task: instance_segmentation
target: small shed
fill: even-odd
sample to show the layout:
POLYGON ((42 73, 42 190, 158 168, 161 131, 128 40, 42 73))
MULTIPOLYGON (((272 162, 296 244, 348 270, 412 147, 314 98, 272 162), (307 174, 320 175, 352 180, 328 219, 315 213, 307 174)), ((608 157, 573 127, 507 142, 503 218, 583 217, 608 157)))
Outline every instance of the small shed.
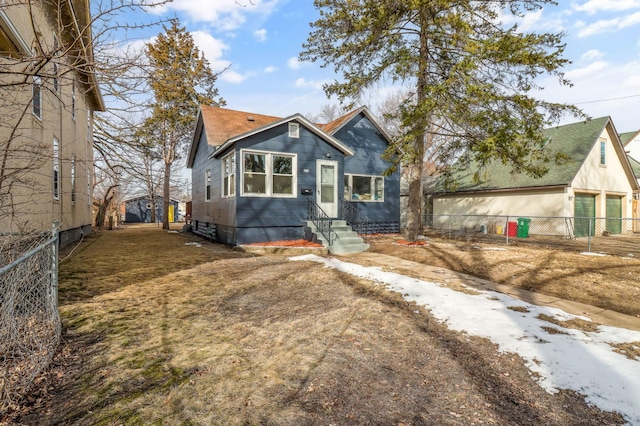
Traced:
MULTIPOLYGON (((156 209, 156 222, 162 222, 164 217, 163 204, 164 200, 162 196, 155 196, 155 202, 148 196, 141 196, 124 201, 125 209, 125 223, 151 223, 152 213, 152 209, 156 209)), ((170 200, 169 209, 169 222, 178 222, 178 210, 179 202, 175 200, 170 200)))

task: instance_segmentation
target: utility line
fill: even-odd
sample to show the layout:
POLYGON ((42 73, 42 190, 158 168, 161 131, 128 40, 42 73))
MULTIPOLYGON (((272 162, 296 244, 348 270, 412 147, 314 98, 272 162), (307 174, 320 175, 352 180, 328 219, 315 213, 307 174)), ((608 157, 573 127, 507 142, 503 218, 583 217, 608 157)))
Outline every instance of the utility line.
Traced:
POLYGON ((640 94, 634 94, 636 95, 631 95, 613 98, 597 100, 578 102, 574 103, 574 105, 588 104, 593 103, 603 102, 617 100, 625 99, 629 98, 640 97, 640 94))

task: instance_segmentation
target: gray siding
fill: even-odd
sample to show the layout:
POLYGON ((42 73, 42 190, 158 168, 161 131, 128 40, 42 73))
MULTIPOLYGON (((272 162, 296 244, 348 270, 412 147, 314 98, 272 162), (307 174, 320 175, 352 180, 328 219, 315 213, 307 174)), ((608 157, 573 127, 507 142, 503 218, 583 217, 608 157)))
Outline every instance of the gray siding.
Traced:
MULTIPOLYGON (((392 165, 381 158, 388 146, 386 141, 371 122, 363 113, 355 117, 335 134, 336 138, 355 151, 354 155, 345 158, 344 173, 350 174, 373 175, 381 175, 392 165)), ((399 172, 396 172, 384 178, 384 203, 351 201, 357 205, 359 211, 368 217, 371 222, 400 223, 400 183, 399 172)))

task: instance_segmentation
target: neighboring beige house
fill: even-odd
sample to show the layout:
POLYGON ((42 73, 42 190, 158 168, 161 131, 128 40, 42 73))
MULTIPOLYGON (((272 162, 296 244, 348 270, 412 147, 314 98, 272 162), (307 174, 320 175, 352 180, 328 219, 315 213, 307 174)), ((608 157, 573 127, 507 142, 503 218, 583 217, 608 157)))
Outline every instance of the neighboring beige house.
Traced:
MULTIPOLYGON (((633 170, 640 185, 640 130, 637 131, 620 134, 620 139, 623 144, 633 170)), ((640 201, 636 198, 633 202, 633 217, 640 219, 640 201)))
POLYGON ((0 164, 0 233, 50 230, 55 220, 60 226, 61 246, 79 238, 82 232, 90 232, 92 221, 91 197, 93 169, 92 127, 93 111, 104 111, 104 104, 93 72, 91 42, 89 0, 47 1, 3 0, 0 12, 0 125, 0 156, 4 159, 0 164))
MULTIPOLYGON (((550 165, 549 173, 537 179, 524 175, 513 174, 508 166, 494 164, 487 167, 486 179, 478 183, 473 182, 473 166, 456 176, 459 185, 456 191, 440 191, 433 195, 434 222, 439 220, 437 215, 506 215, 514 217, 558 217, 581 218, 585 217, 628 218, 633 217, 634 200, 639 188, 634 172, 610 117, 603 117, 548 129, 544 132, 548 139, 546 146, 553 152, 563 152, 570 157, 568 163, 560 165, 550 165)), ((577 220, 569 226, 561 226, 547 232, 554 234, 580 236, 589 231, 580 228, 582 221, 577 220)), ((470 218, 465 226, 474 227, 480 225, 470 218)))
POLYGON ((640 130, 633 132, 629 132, 620 134, 620 139, 624 147, 627 154, 634 159, 640 161, 640 130))

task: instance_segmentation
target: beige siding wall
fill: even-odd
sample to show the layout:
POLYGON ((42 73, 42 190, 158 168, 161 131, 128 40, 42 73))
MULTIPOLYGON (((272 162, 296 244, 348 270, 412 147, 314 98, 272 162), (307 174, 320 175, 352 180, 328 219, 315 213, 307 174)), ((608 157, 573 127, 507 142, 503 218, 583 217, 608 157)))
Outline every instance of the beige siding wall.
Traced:
POLYGON ((564 216, 570 207, 568 198, 564 189, 559 189, 552 191, 521 191, 510 193, 476 194, 464 194, 464 196, 438 196, 434 198, 434 214, 483 215, 536 216, 564 216))
MULTIPOLYGON (((11 98, 4 97, 0 109, 4 119, 0 127, 0 150, 9 154, 10 162, 9 168, 16 173, 9 189, 6 185, 0 188, 0 193, 10 192, 11 197, 2 204, 2 214, 0 220, 0 231, 37 230, 50 230, 53 221, 58 221, 62 231, 92 224, 90 179, 93 173, 93 152, 89 122, 92 115, 81 85, 77 83, 76 75, 66 64, 66 58, 60 58, 58 69, 58 89, 54 88, 53 63, 47 63, 42 69, 42 112, 40 118, 34 115, 31 101, 33 81, 29 78, 26 84, 11 87, 11 98), (55 137, 59 143, 59 199, 54 199, 53 182, 53 141, 55 137), (73 201, 72 168, 75 161, 75 201, 73 201)), ((35 25, 40 35, 37 40, 29 19, 29 13, 22 7, 5 7, 6 14, 28 46, 35 46, 39 41, 47 52, 53 51, 55 30, 39 7, 40 2, 33 2, 35 25)), ((24 64, 24 60, 0 58, 0 67, 24 64)), ((2 76, 4 83, 12 76, 2 76)))
POLYGON ((596 195, 596 217, 606 217, 606 196, 610 195, 622 197, 622 217, 632 217, 632 198, 633 191, 627 175, 612 141, 616 137, 612 133, 612 127, 607 127, 600 136, 585 162, 572 182, 572 189, 568 195, 572 196, 577 193, 587 193, 596 195), (605 158, 605 164, 601 166, 600 141, 604 142, 606 147, 605 158))

